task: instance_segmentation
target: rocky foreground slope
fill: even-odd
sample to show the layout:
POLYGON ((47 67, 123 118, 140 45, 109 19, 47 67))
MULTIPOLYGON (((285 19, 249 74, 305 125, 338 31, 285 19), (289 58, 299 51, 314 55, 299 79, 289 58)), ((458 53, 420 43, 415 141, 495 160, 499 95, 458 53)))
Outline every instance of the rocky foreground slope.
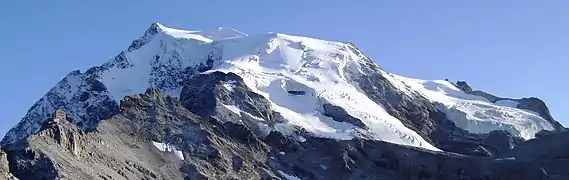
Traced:
POLYGON ((562 167, 569 165, 567 130, 552 118, 544 102, 536 98, 513 99, 497 97, 471 88, 464 82, 418 80, 387 73, 352 44, 272 33, 251 36, 229 29, 219 29, 213 32, 184 31, 153 24, 140 39, 135 40, 128 49, 101 66, 96 66, 84 72, 74 71, 68 75, 35 104, 20 123, 9 132, 0 144, 0 178, 39 179, 453 179, 568 179, 569 172, 562 167))

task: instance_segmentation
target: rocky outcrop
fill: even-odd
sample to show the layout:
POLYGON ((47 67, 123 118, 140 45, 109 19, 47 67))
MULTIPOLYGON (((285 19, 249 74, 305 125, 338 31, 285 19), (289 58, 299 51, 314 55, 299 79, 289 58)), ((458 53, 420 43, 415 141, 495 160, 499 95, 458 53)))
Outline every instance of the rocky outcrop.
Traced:
POLYGON ((334 120, 340 122, 344 122, 352 124, 363 129, 366 129, 365 125, 361 120, 354 117, 350 115, 341 107, 326 103, 326 104, 323 105, 323 111, 324 109, 323 115, 326 116, 330 117, 334 120))
POLYGON ((261 95, 254 92, 245 85, 241 77, 233 73, 211 72, 213 73, 196 75, 188 80, 181 93, 180 98, 182 105, 190 111, 205 119, 212 118, 224 122, 229 121, 235 123, 241 123, 259 135, 264 135, 268 134, 267 130, 260 127, 269 127, 281 120, 279 113, 273 111, 270 102, 261 95), (239 112, 234 112, 228 108, 229 106, 237 108, 239 112), (231 87, 229 90, 227 86, 231 87))
POLYGON ((1 150, 0 151, 0 175, 7 175, 9 173, 9 169, 8 164, 7 157, 6 153, 1 150))
POLYGON ((473 91, 473 89, 464 81, 457 81, 455 84, 456 87, 463 91, 468 93, 473 91))
POLYGON ((213 114, 217 107, 224 104, 237 106, 240 109, 253 115, 259 117, 266 119, 271 119, 271 107, 269 101, 262 96, 255 93, 245 85, 241 77, 233 73, 225 73, 216 71, 208 74, 203 74, 197 75, 189 79, 183 89, 180 98, 185 107, 199 115, 205 117, 213 114), (233 87, 229 90, 223 85, 227 83, 233 87))
MULTIPOLYGON (((61 177, 57 171, 53 160, 49 158, 49 156, 38 149, 15 149, 13 150, 7 151, 10 170, 11 174, 19 179, 56 179, 59 177, 61 177)), ((40 146, 43 148, 48 148, 50 147, 44 146, 40 146)), ((72 166, 66 164, 63 166, 72 166)))
POLYGON ((183 161, 178 160, 175 170, 179 171, 178 176, 189 179, 260 179, 264 176, 277 176, 265 167, 261 166, 268 150, 256 135, 244 126, 230 121, 222 122, 210 117, 202 118, 190 112, 186 108, 182 107, 182 103, 172 98, 164 97, 159 91, 151 90, 137 97, 124 99, 122 103, 123 111, 122 115, 127 118, 120 121, 112 121, 114 126, 118 126, 124 131, 133 133, 137 138, 157 142, 168 143, 182 151, 185 157, 183 161))
POLYGON ((73 155, 78 156, 81 152, 83 144, 81 140, 84 133, 83 131, 78 129, 77 126, 71 124, 67 119, 66 113, 61 109, 54 112, 52 119, 44 122, 44 124, 40 130, 36 135, 37 136, 42 138, 51 140, 73 155))
POLYGON ((0 180, 14 180, 18 179, 14 177, 10 172, 9 165, 7 157, 7 155, 4 151, 0 150, 0 180))

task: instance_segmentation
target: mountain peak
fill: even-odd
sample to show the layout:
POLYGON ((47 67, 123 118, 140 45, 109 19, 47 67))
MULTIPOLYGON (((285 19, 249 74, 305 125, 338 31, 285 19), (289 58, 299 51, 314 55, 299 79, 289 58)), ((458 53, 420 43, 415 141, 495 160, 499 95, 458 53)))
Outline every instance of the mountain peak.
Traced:
POLYGON ((157 22, 151 24, 149 28, 145 32, 143 36, 138 39, 134 40, 128 49, 128 52, 131 52, 149 43, 156 36, 161 36, 161 34, 171 38, 177 39, 181 39, 196 40, 203 43, 210 43, 214 41, 233 38, 237 38, 249 36, 242 32, 232 28, 222 27, 217 28, 213 30, 205 31, 200 31, 186 30, 169 27, 157 22))
POLYGON ((163 25, 163 24, 156 22, 157 23, 152 23, 150 28, 148 29, 155 29, 161 32, 168 34, 173 34, 190 33, 196 33, 200 31, 194 31, 179 29, 168 27, 163 25))
POLYGON ((174 28, 169 27, 157 22, 151 24, 150 28, 146 31, 155 32, 153 31, 160 32, 170 35, 177 38, 202 39, 196 36, 201 36, 210 40, 203 40, 205 41, 209 41, 225 39, 230 38, 243 37, 248 36, 247 34, 232 28, 228 27, 219 27, 215 29, 206 31, 200 31, 186 30, 174 28))

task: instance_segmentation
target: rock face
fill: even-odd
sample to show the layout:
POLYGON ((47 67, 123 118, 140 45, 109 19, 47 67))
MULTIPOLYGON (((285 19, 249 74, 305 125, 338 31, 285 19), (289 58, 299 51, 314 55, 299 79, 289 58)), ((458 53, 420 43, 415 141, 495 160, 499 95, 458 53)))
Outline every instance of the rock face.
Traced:
POLYGON ((242 78, 233 73, 214 72, 209 74, 199 75, 189 79, 186 86, 182 90, 180 97, 183 106, 204 119, 211 119, 211 121, 216 121, 236 123, 241 123, 249 130, 260 136, 267 135, 274 124, 281 119, 278 113, 273 111, 270 102, 262 96, 254 92, 244 84, 242 78))
POLYGON ((7 155, 4 151, 0 150, 0 180, 4 180, 15 179, 10 172, 8 164, 7 155))
POLYGON ((455 85, 461 90, 468 93, 472 92, 474 90, 465 82, 467 81, 457 81, 455 85))
POLYGON ((326 116, 333 118, 335 121, 342 122, 346 122, 354 125, 363 129, 366 129, 365 125, 361 120, 354 117, 350 115, 341 107, 330 104, 324 104, 323 107, 324 112, 323 115, 326 116))

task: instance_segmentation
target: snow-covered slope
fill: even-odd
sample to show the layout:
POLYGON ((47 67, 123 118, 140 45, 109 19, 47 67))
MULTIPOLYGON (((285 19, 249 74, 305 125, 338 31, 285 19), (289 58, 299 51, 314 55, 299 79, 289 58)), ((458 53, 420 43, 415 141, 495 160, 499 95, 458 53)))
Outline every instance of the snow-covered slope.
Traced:
POLYGON ((356 68, 361 58, 351 51, 348 44, 287 35, 275 33, 271 33, 243 38, 220 41, 215 48, 223 49, 222 59, 211 71, 233 72, 241 76, 247 85, 255 91, 270 100, 275 111, 279 112, 289 122, 281 124, 277 124, 276 129, 286 134, 292 134, 293 127, 300 127, 317 136, 341 139, 350 139, 361 134, 385 141, 436 150, 436 148, 428 143, 415 132, 407 128, 397 119, 387 113, 384 108, 371 100, 346 79, 343 68, 356 68), (364 130, 351 124, 336 121, 322 115, 321 108, 324 103, 328 103, 342 107, 352 116, 361 120, 369 129, 364 130), (288 91, 301 91, 306 95, 293 95, 288 91))
POLYGON ((509 100, 504 100, 493 103, 483 97, 465 93, 449 82, 445 80, 422 80, 409 78, 392 74, 393 81, 400 81, 411 88, 401 88, 407 92, 412 91, 419 93, 431 101, 439 104, 438 108, 446 113, 447 118, 452 121, 459 127, 473 133, 487 133, 494 130, 504 130, 522 138, 527 139, 533 138, 536 133, 542 130, 554 130, 554 127, 537 113, 526 110, 516 108, 518 102, 509 100))
MULTIPOLYGON (((269 128, 303 141, 303 137, 296 132, 299 128, 313 136, 341 139, 350 139, 354 137, 363 137, 434 150, 439 150, 386 111, 384 107, 370 99, 355 82, 348 80, 355 73, 364 74, 361 68, 366 63, 353 45, 346 43, 335 42, 275 33, 248 35, 232 29, 222 28, 208 32, 180 30, 166 27, 156 23, 151 26, 142 37, 136 40, 124 51, 103 65, 94 67, 83 73, 76 71, 68 75, 35 104, 20 123, 8 132, 2 143, 10 143, 36 132, 53 111, 61 107, 66 111, 73 122, 85 128, 96 126, 99 120, 104 119, 118 111, 118 105, 124 97, 144 92, 148 88, 157 88, 174 97, 178 97, 186 79, 200 73, 210 73, 215 71, 232 72, 242 77, 249 88, 269 100, 274 111, 280 113, 285 120, 269 128), (329 104, 343 108, 349 116, 359 119, 366 127, 362 127, 346 122, 339 122, 323 115, 323 104, 329 104)), ((525 138, 531 138, 533 134, 541 129, 551 129, 551 125, 538 116, 529 112, 488 103, 479 97, 467 95, 443 82, 416 80, 393 75, 385 77, 396 87, 405 92, 419 92, 432 101, 443 104, 448 117, 460 127, 475 133, 483 133, 502 128, 525 138)), ((236 107, 231 107, 232 112, 243 112, 236 107)), ((232 88, 231 84, 226 84, 228 89, 232 88)), ((386 76, 386 72, 376 72, 386 76)))

